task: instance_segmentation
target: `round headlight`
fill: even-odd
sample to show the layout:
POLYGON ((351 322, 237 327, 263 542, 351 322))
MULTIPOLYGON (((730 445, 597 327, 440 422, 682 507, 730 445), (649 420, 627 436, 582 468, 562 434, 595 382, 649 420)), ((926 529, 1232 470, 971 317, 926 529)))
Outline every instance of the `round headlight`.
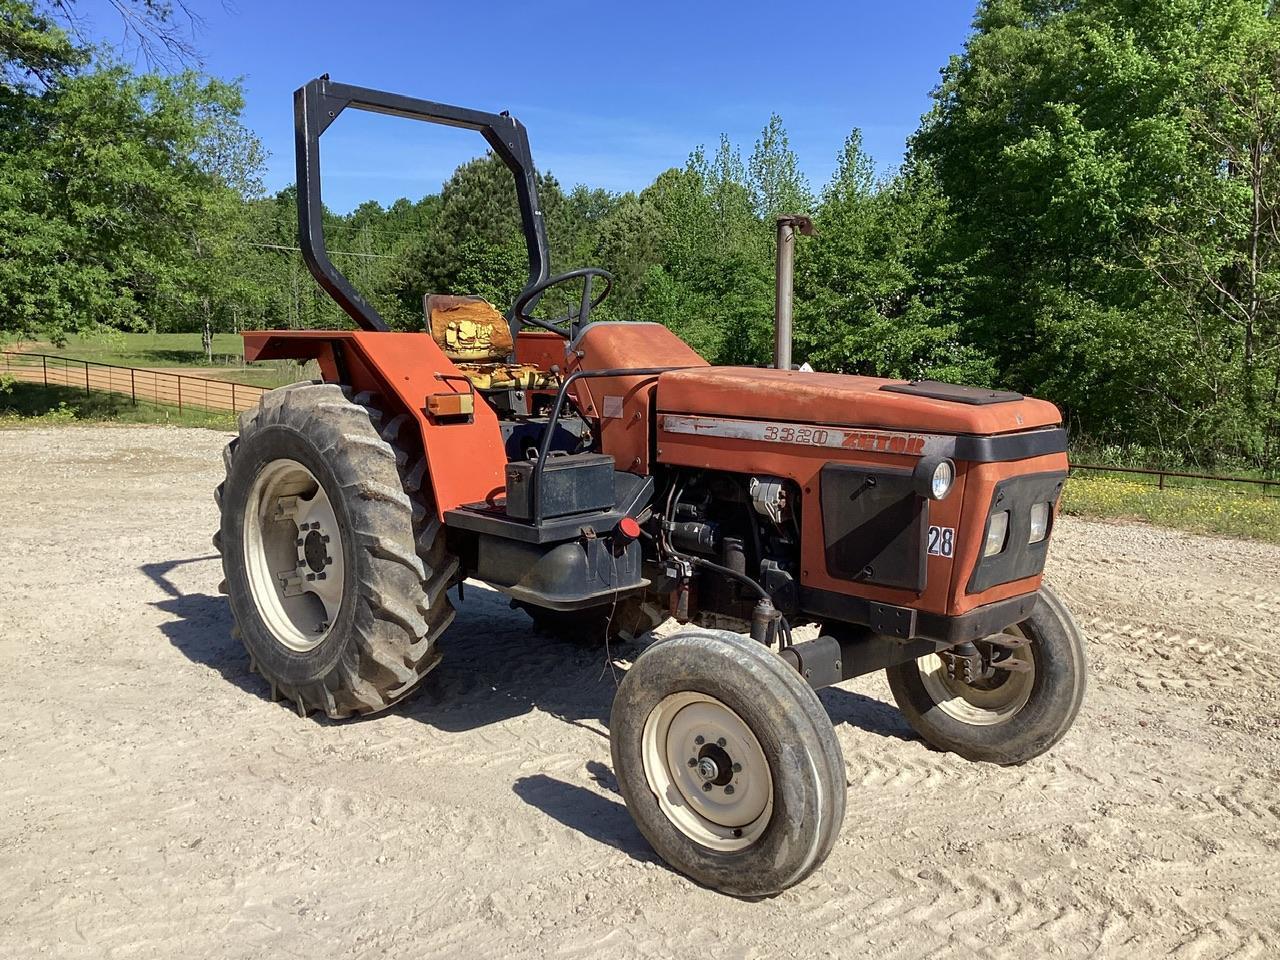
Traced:
POLYGON ((918 495, 935 500, 945 499, 951 491, 955 477, 955 465, 948 457, 923 457, 917 465, 914 472, 914 479, 918 495))
POLYGON ((931 480, 931 494, 933 499, 940 500, 946 497, 950 490, 954 479, 954 467, 950 460, 942 460, 935 468, 931 480))

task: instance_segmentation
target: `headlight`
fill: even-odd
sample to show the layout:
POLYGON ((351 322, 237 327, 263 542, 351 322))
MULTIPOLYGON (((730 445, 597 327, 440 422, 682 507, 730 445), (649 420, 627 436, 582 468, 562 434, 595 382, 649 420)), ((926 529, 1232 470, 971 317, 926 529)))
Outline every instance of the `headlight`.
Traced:
POLYGON ((914 471, 914 479, 917 491, 922 496, 935 500, 942 500, 950 493, 955 479, 955 465, 950 459, 937 457, 925 457, 918 462, 914 471))
POLYGON ((999 554, 1004 548, 1007 535, 1009 519, 1009 511, 1002 511, 991 516, 987 532, 983 555, 985 557, 990 557, 999 554))
POLYGON ((1046 502, 1041 502, 1033 505, 1030 512, 1030 526, 1029 543, 1037 543, 1042 541, 1047 537, 1050 515, 1051 515, 1050 504, 1046 502))

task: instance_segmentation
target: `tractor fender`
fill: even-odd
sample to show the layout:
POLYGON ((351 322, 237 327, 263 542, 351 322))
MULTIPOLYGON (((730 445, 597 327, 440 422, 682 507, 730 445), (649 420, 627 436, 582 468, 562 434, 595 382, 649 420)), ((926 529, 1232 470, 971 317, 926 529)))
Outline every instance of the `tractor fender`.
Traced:
POLYGON ((497 416, 429 334, 364 331, 263 331, 244 334, 246 360, 292 359, 317 361, 325 381, 350 386, 355 392, 370 391, 380 396, 384 414, 389 418, 402 413, 411 416, 419 429, 438 519, 443 522, 445 513, 461 505, 488 502, 505 495, 505 468, 507 460, 497 416), (449 398, 459 394, 471 395, 471 414, 434 416, 428 409, 431 397, 449 398))

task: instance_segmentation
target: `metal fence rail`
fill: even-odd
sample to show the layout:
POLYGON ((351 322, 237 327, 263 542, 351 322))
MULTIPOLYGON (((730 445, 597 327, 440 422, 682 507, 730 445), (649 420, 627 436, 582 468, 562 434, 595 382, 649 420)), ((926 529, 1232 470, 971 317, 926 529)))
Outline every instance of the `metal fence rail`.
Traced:
POLYGON ((172 406, 181 411, 185 409, 237 412, 257 406, 260 397, 268 388, 253 385, 144 368, 137 368, 49 355, 17 352, 2 352, 0 370, 19 381, 82 390, 87 396, 96 391, 127 397, 135 407, 139 402, 172 406))
POLYGON ((1185 479, 1235 484, 1251 484, 1261 486, 1263 494, 1270 496, 1269 488, 1280 488, 1280 480, 1225 476, 1157 469, 1071 463, 1071 473, 1079 471, 1130 474, 1157 477, 1156 481, 1153 485, 1164 491, 1167 487, 1166 478, 1185 479))

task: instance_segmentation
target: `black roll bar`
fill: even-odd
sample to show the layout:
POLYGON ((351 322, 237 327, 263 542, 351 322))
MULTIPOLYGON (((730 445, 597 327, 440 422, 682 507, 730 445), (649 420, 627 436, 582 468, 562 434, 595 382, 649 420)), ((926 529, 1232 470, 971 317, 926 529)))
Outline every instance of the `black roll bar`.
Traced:
POLYGON ((387 332, 388 325, 329 259, 323 234, 319 138, 343 110, 350 107, 366 111, 478 131, 513 174, 528 257, 529 272, 525 290, 547 278, 548 258, 544 216, 538 200, 535 170, 524 125, 504 112, 498 115, 330 81, 327 74, 308 83, 294 93, 295 139, 298 194, 299 245, 306 265, 319 284, 361 329, 387 332))

